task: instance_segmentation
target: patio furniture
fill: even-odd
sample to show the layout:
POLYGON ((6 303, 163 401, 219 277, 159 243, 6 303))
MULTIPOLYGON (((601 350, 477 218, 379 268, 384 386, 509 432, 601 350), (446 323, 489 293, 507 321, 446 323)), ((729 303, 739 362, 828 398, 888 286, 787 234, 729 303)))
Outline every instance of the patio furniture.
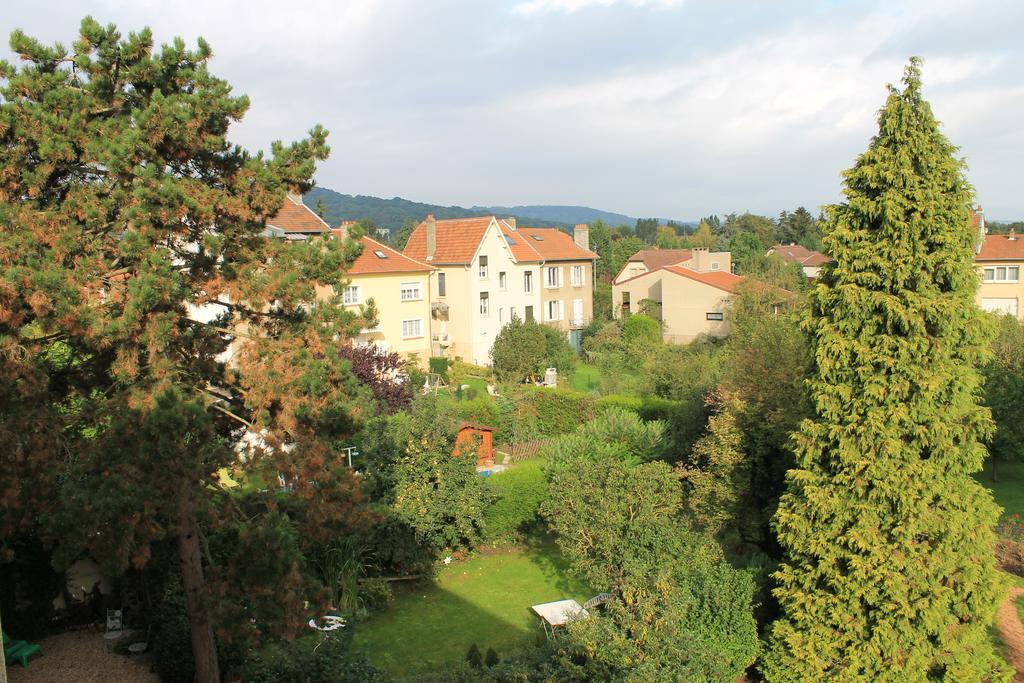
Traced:
POLYGON ((564 628, 568 621, 590 617, 589 612, 574 599, 566 599, 532 606, 531 610, 540 617, 545 633, 550 640, 556 637, 556 629, 564 628))
POLYGON ((24 669, 27 667, 29 658, 34 654, 41 653, 41 646, 37 644, 32 644, 22 640, 18 640, 11 638, 3 631, 2 637, 5 659, 9 662, 19 661, 24 669))

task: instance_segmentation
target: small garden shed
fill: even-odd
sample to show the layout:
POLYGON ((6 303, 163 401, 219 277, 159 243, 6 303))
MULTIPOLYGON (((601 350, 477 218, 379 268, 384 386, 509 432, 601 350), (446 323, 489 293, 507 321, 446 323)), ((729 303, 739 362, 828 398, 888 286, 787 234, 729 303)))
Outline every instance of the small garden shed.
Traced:
POLYGON ((478 465, 491 465, 495 464, 493 437, 494 428, 476 423, 464 422, 459 429, 455 443, 454 455, 458 455, 466 449, 476 445, 478 461, 478 465))

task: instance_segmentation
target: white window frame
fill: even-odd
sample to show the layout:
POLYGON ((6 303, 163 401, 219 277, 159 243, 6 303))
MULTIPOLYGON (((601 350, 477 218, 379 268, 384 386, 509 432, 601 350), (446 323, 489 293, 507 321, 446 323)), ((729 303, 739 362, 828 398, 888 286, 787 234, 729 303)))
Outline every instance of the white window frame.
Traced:
POLYGON ((478 274, 480 279, 488 279, 488 272, 489 264, 488 259, 486 255, 480 255, 478 258, 478 274))
POLYGON ((562 268, 559 266, 549 266, 545 268, 545 288, 552 289, 560 288, 563 282, 562 275, 562 268), (555 278, 551 278, 553 274, 555 278), (554 285, 552 282, 554 279, 554 285))
POLYGON ((350 285, 343 288, 342 295, 342 301, 343 305, 358 305, 362 304, 362 294, 360 285, 350 285))
POLYGON ((524 272, 523 287, 524 285, 524 293, 530 294, 533 293, 533 270, 528 270, 524 272))
POLYGON ((423 319, 410 319, 402 321, 402 339, 410 339, 423 337, 423 319))
POLYGON ((1020 266, 1014 265, 994 265, 983 267, 983 282, 988 283, 1018 283, 1020 275, 1020 266))
POLYGON ((479 314, 482 316, 489 316, 489 292, 481 292, 479 299, 479 314))
POLYGON ((438 293, 438 297, 442 298, 446 297, 446 291, 447 287, 446 276, 444 272, 439 272, 437 276, 438 293))
POLYGON ((724 321, 724 312, 706 312, 706 321, 724 321))
POLYGON ((504 291, 507 290, 507 274, 504 270, 499 273, 499 289, 504 291))
POLYGON ((720 263, 716 261, 711 263, 711 269, 712 271, 716 271, 720 270, 720 263))
POLYGON ((576 298, 572 300, 571 323, 576 326, 582 326, 584 315, 584 301, 580 298, 576 298))
POLYGON ((584 284, 584 269, 583 265, 573 265, 571 268, 571 285, 574 287, 582 287, 584 284))
POLYGON ((401 301, 418 301, 422 300, 422 283, 417 281, 415 282, 404 282, 400 284, 400 297, 401 301))
POLYGON ((564 316, 564 306, 562 300, 551 300, 546 303, 544 312, 546 317, 546 321, 551 322, 561 321, 564 316), (554 308, 554 316, 552 316, 552 308, 554 308))

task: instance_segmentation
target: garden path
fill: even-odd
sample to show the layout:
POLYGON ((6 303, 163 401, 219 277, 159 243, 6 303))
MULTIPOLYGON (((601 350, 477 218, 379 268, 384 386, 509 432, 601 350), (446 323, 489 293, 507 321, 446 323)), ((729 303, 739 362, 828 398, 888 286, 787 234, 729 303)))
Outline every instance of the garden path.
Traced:
POLYGON ((1024 683, 1024 626, 1021 622, 1016 605, 1016 601, 1024 592, 1024 588, 1014 586, 1010 591, 1009 596, 1000 606, 997 613, 996 624, 1000 634, 1008 649, 1008 659, 1016 671, 1014 683, 1024 683))

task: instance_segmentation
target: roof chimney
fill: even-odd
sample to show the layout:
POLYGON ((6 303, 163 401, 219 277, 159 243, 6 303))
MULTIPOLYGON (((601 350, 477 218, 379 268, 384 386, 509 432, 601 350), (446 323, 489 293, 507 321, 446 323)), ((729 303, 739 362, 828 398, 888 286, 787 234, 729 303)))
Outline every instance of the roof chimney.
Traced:
POLYGON ((573 231, 573 239, 576 245, 582 249, 588 251, 590 250, 589 243, 589 225, 585 223, 579 223, 574 226, 573 231))
POLYGON ((980 253, 987 231, 985 221, 983 208, 979 205, 976 205, 973 210, 974 218, 976 220, 978 228, 978 243, 976 253, 980 253))
POLYGON ((426 260, 430 261, 434 258, 436 251, 436 222, 433 214, 428 214, 425 221, 426 239, 426 260))
POLYGON ((297 193, 294 189, 290 188, 287 194, 287 198, 293 202, 297 204, 302 205, 303 203, 301 194, 297 193))
POLYGON ((1014 228, 1011 228, 1008 237, 1009 240, 1014 241, 1017 239, 1014 228))
POLYGON ((517 231, 517 221, 515 217, 509 217, 503 220, 511 231, 517 231))

